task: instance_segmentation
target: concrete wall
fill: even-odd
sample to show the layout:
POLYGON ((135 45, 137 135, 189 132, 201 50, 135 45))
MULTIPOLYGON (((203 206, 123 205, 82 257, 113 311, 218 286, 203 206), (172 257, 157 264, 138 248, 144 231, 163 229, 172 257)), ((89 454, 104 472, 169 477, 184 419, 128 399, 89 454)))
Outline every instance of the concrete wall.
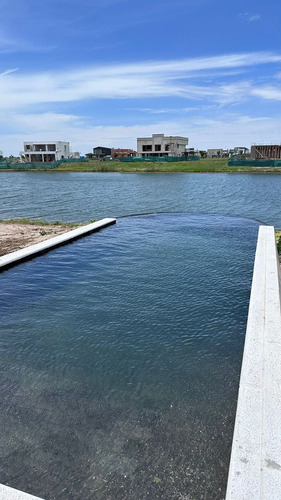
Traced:
POLYGON ((245 343, 241 375, 236 418, 228 480, 226 500, 281 500, 281 322, 280 299, 280 267, 276 249, 274 227, 261 226, 259 232, 256 253, 245 343))
POLYGON ((153 134, 152 137, 138 138, 137 141, 137 152, 138 156, 182 156, 188 143, 188 138, 179 136, 164 136, 164 134, 153 134), (151 149, 147 151, 144 150, 147 145, 151 149))

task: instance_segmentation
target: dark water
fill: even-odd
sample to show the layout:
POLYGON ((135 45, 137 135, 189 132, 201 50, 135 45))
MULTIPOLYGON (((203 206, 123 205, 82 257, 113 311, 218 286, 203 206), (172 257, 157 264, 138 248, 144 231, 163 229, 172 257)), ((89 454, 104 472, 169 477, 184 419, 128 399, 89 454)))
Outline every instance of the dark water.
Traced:
POLYGON ((119 219, 116 225, 5 272, 1 276, 1 341, 0 345, 1 387, 0 423, 1 427, 1 482, 48 499, 178 499, 224 499, 234 420, 258 223, 253 220, 235 217, 177 214, 165 214, 119 219))
POLYGON ((0 172, 0 218, 26 217, 33 218, 41 218, 51 221, 57 220, 77 222, 86 222, 104 217, 115 217, 134 214, 166 212, 213 213, 243 216, 256 219, 281 228, 281 212, 279 207, 281 196, 281 176, 277 174, 185 174, 181 173, 167 174, 129 174, 107 173, 68 173, 0 172))

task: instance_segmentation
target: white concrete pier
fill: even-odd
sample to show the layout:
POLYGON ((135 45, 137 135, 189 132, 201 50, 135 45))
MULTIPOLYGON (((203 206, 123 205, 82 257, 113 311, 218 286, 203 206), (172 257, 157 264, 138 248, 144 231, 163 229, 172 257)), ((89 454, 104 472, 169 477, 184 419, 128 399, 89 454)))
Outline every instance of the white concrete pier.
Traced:
POLYGON ((112 218, 105 218, 101 220, 84 226, 83 226, 36 244, 5 255, 0 258, 0 272, 21 262, 34 257, 37 255, 45 253, 54 248, 68 243, 86 235, 99 230, 105 227, 116 223, 116 219, 112 218))
POLYGON ((0 484, 0 499, 3 500, 43 500, 38 497, 36 497, 27 493, 14 489, 10 487, 6 486, 0 484))
POLYGON ((227 489, 226 500, 281 500, 281 322, 280 299, 280 269, 275 240, 274 227, 260 226, 257 245, 250 302, 237 409, 227 489))

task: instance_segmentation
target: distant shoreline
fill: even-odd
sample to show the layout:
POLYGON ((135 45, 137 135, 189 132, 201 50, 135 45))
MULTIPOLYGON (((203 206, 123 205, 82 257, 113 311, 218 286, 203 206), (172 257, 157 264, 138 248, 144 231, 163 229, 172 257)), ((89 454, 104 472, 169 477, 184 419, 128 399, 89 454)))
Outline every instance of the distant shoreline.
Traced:
POLYGON ((112 173, 213 173, 264 174, 281 174, 281 167, 268 167, 228 166, 228 158, 202 158, 197 161, 163 162, 133 162, 90 160, 88 162, 62 163, 56 167, 52 168, 43 165, 33 169, 24 168, 24 164, 19 164, 18 168, 13 166, 13 168, 0 169, 3 172, 63 172, 112 173))

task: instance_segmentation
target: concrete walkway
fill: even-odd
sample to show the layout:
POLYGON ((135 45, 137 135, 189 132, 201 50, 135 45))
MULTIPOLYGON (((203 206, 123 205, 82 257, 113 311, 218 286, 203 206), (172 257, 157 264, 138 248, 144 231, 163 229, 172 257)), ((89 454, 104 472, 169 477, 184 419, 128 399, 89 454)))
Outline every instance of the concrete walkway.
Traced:
POLYGON ((227 490, 226 500, 281 500, 281 322, 280 299, 280 269, 275 240, 274 227, 260 226, 255 261, 245 343, 236 418, 227 490))

